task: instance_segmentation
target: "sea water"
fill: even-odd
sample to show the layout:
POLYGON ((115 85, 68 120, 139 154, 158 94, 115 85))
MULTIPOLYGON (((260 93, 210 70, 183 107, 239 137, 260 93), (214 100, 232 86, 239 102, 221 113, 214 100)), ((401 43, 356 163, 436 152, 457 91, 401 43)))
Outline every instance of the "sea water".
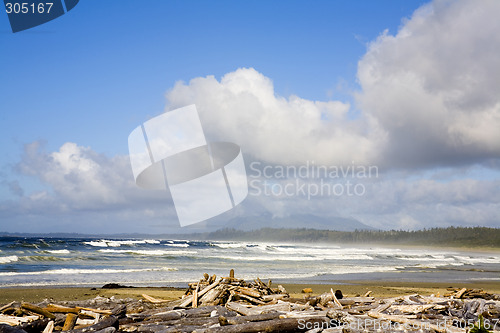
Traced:
POLYGON ((0 237, 0 287, 75 286, 86 286, 99 287, 107 283, 117 283, 134 286, 185 286, 187 282, 198 281, 205 272, 227 277, 230 269, 235 269, 236 277, 246 279, 262 278, 284 283, 341 283, 348 280, 370 280, 459 282, 489 280, 500 280, 500 252, 474 252, 458 250, 403 248, 372 246, 321 244, 296 244, 252 242, 139 239, 43 238, 0 237))

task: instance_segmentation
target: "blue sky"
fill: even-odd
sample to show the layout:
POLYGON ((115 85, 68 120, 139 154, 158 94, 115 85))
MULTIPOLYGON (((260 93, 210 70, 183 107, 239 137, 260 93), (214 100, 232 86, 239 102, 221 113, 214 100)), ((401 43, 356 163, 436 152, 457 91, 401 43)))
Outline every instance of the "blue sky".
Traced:
MULTIPOLYGON (((105 164, 114 170, 125 170, 127 147, 127 135, 142 122, 170 108, 196 103, 211 136, 239 143, 251 159, 277 164, 300 164, 313 159, 325 164, 338 165, 355 160, 362 164, 377 164, 384 173, 384 179, 370 183, 370 195, 357 200, 321 198, 312 202, 294 198, 274 198, 273 205, 266 204, 269 198, 250 198, 240 210, 241 214, 268 211, 275 215, 293 214, 293 207, 301 207, 321 215, 354 217, 373 227, 406 228, 453 225, 481 225, 498 226, 500 213, 497 199, 499 150, 494 133, 488 133, 498 120, 498 101, 481 84, 494 88, 498 81, 492 68, 499 46, 499 40, 487 34, 499 26, 479 27, 476 22, 489 22, 487 6, 498 9, 493 2, 485 2, 484 12, 470 13, 471 2, 379 1, 97 1, 86 0, 62 17, 24 32, 11 33, 6 13, 0 15, 1 64, 0 129, 2 140, 2 157, 0 161, 0 231, 40 230, 39 221, 49 221, 49 230, 82 231, 69 226, 75 218, 125 225, 125 231, 140 231, 135 222, 148 209, 156 225, 165 219, 176 221, 171 206, 162 213, 159 202, 149 207, 143 202, 132 212, 120 211, 118 201, 84 204, 81 199, 94 196, 71 178, 71 171, 60 179, 39 170, 51 169, 50 163, 65 144, 72 143, 72 153, 97 163, 104 176, 105 164), (215 96, 220 89, 210 92, 215 83, 209 79, 212 75, 218 84, 232 91, 231 82, 242 80, 265 86, 272 81, 272 95, 287 101, 284 114, 265 107, 254 115, 255 122, 268 114, 280 125, 274 131, 248 123, 248 132, 262 138, 251 141, 227 128, 246 125, 243 121, 225 108, 231 101, 220 99, 220 106, 207 96, 215 96), (294 112, 291 96, 296 96, 305 106, 296 112, 312 109, 308 102, 325 102, 335 119, 326 128, 323 123, 305 124, 303 132, 293 129, 305 121, 286 116, 286 112, 294 112), (285 149, 283 158, 264 142, 290 142, 294 133, 310 146, 317 146, 310 133, 319 133, 318 148, 296 156, 285 149), (380 198, 382 192, 397 185, 407 201, 396 206, 394 197, 380 198), (418 201, 428 192, 435 193, 438 188, 443 191, 441 207, 418 201), (453 26, 457 21, 460 27, 475 26, 486 31, 481 39, 479 32, 463 36, 453 26), (65 198, 63 187, 82 192, 62 206, 49 207, 65 198), (483 55, 459 54, 470 48, 484 50, 483 55), (426 209, 442 216, 436 221, 428 221, 426 209), (380 199, 390 212, 370 210, 366 207, 380 206, 380 199), (443 42, 439 38, 441 32, 464 40, 456 43, 451 36, 443 42), (44 203, 33 203, 44 192, 44 203), (458 200, 450 202, 445 196, 456 195, 458 200), (417 103, 440 99, 431 105, 417 103), (451 124, 445 128, 435 128, 437 124, 451 124), (422 81, 409 89, 397 90, 422 81), (415 73, 410 78, 401 73, 415 73)), ((144 194, 125 182, 128 170, 123 172, 120 184, 102 182, 101 186, 122 186, 133 195, 120 204, 130 207, 144 194)))

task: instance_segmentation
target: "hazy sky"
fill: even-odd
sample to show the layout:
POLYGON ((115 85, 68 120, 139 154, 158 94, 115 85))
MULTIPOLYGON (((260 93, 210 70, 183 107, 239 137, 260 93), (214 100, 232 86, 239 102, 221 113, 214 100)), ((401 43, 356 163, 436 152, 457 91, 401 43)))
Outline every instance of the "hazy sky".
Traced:
MULTIPOLYGON (((145 121, 165 111, 196 103, 207 139, 239 143, 244 154, 249 180, 254 180, 248 198, 235 209, 223 215, 222 219, 266 213, 281 217, 298 214, 354 218, 374 228, 418 229, 439 226, 500 226, 500 2, 495 0, 475 1, 213 1, 84 1, 64 16, 36 28, 12 34, 5 11, 0 16, 0 130, 1 136, 0 179, 0 231, 21 232, 179 232, 177 217, 168 193, 143 190, 135 186, 129 161, 127 139, 131 131, 145 121), (305 165, 327 168, 329 175, 298 177, 278 174, 284 167, 294 171, 305 165), (377 174, 337 177, 331 172, 359 171, 370 166, 377 174), (323 193, 313 193, 323 185, 323 193)), ((184 231, 204 230, 203 224, 184 231)))

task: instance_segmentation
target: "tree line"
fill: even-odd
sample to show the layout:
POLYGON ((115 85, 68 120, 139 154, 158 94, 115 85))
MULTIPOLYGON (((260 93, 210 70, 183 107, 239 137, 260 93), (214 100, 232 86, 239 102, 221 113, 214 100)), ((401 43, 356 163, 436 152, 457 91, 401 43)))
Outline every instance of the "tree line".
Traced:
POLYGON ((257 230, 247 231, 243 231, 231 228, 223 229, 205 234, 202 238, 214 240, 269 241, 303 242, 344 243, 390 244, 405 245, 423 245, 442 246, 465 247, 485 247, 500 248, 500 228, 476 227, 448 227, 446 228, 434 228, 410 231, 402 230, 392 230, 388 231, 376 230, 357 230, 348 232, 344 231, 321 230, 304 228, 300 229, 286 229, 264 228, 257 230))

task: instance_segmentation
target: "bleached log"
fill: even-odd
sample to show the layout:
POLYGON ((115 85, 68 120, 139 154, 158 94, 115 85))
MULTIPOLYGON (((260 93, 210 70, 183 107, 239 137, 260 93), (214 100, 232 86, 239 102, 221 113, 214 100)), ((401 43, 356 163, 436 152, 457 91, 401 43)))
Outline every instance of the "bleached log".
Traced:
POLYGON ((348 299, 343 298, 343 299, 338 300, 339 304, 343 305, 341 306, 352 305, 356 303, 354 300, 348 299))
POLYGON ((330 318, 324 317, 311 317, 309 318, 292 318, 276 319, 263 321, 249 322, 240 324, 217 327, 212 327, 205 329, 195 331, 195 332, 216 333, 245 333, 268 332, 294 332, 299 330, 300 324, 302 321, 307 322, 311 325, 315 324, 320 326, 328 327, 330 318))
POLYGON ((247 307, 241 304, 233 302, 226 303, 227 308, 243 315, 256 315, 266 313, 273 311, 280 312, 291 312, 291 307, 290 303, 286 302, 282 302, 277 304, 260 306, 251 307, 247 307))
POLYGON ((203 289, 198 293, 199 298, 200 297, 207 293, 207 292, 211 290, 220 284, 221 280, 214 282, 203 289))
POLYGON ((293 311, 285 313, 280 315, 279 318, 299 318, 318 317, 326 317, 329 311, 325 310, 321 311, 316 311, 312 310, 314 311, 293 311))
POLYGON ((246 300, 254 304, 256 304, 265 305, 266 303, 250 296, 248 296, 244 294, 240 294, 236 292, 237 293, 233 293, 242 299, 246 300))
POLYGON ((334 304, 338 306, 340 308, 344 307, 342 305, 337 298, 332 288, 330 290, 334 304))
POLYGON ((172 320, 179 319, 183 317, 185 311, 183 310, 169 310, 171 311, 167 311, 159 313, 154 314, 146 318, 145 317, 145 321, 151 321, 149 320, 160 321, 167 321, 172 320))
POLYGON ((169 300, 165 300, 156 298, 145 294, 140 295, 148 301, 155 304, 165 303, 170 302, 169 300))
POLYGON ((379 319, 387 320, 398 323, 411 325, 412 327, 419 328, 423 329, 430 328, 434 330, 439 333, 463 333, 467 331, 463 329, 456 328, 450 325, 445 327, 427 322, 420 321, 418 320, 410 319, 406 316, 394 315, 390 315, 371 311, 367 313, 371 317, 379 319))
POLYGON ((198 306, 198 295, 199 287, 199 283, 198 283, 193 293, 192 302, 192 308, 197 308, 198 306))
POLYGON ((86 310, 95 312, 100 314, 107 315, 112 315, 112 311, 110 310, 104 310, 91 308, 85 307, 81 307, 77 306, 76 308, 79 310, 86 310))
POLYGON ((454 296, 455 298, 459 299, 464 295, 467 290, 466 288, 463 288, 457 292, 454 296))
POLYGON ((267 320, 278 319, 280 315, 281 314, 276 312, 274 313, 270 313, 254 315, 242 316, 229 317, 221 316, 219 318, 219 322, 221 326, 228 325, 235 325, 244 323, 249 322, 263 321, 267 320), (222 321, 223 323, 220 322, 222 321))
POLYGON ((389 308, 392 310, 398 310, 403 313, 414 314, 425 312, 427 310, 435 307, 435 305, 433 304, 419 305, 415 305, 411 304, 413 305, 393 305, 389 308))
POLYGON ((49 322, 46 326, 42 333, 52 333, 54 329, 54 321, 49 321, 49 322))
POLYGON ((13 326, 19 325, 19 324, 33 321, 38 319, 40 317, 36 316, 27 316, 21 317, 6 315, 0 314, 0 324, 7 324, 13 326))
POLYGON ((226 308, 232 311, 234 311, 241 314, 242 315, 247 316, 252 314, 251 309, 248 307, 238 303, 234 302, 229 302, 227 303, 226 304, 226 308))
POLYGON ((375 298, 373 297, 345 297, 338 301, 340 302, 344 300, 350 301, 354 301, 356 303, 370 303, 375 302, 375 298))
POLYGON ((212 289, 207 292, 201 297, 199 301, 200 305, 204 306, 205 305, 217 305, 214 303, 218 303, 219 302, 215 300, 224 292, 225 288, 222 286, 218 286, 213 289, 212 289))
MULTIPOLYGON (((218 280, 220 281, 215 282, 210 285, 206 287, 198 293, 198 297, 201 297, 211 290, 217 286, 221 283, 222 279, 218 280)), ((188 297, 183 301, 181 302, 179 306, 181 307, 185 307, 189 306, 192 302, 193 301, 193 297, 188 297)), ((204 302, 207 304, 209 303, 205 298, 204 302)), ((219 295, 217 294, 211 302, 219 295)))
POLYGON ((76 329, 68 331, 66 332, 73 333, 86 333, 97 332, 105 329, 109 327, 114 327, 116 330, 118 327, 118 320, 115 316, 111 316, 103 319, 96 324, 84 328, 76 329))
MULTIPOLYGON (((240 287, 236 289, 239 293, 255 298, 259 298, 261 297, 261 293, 254 289, 245 287, 240 287)), ((267 286, 266 287, 267 289, 267 286)))
POLYGON ((261 297, 263 301, 267 302, 275 300, 282 300, 287 297, 285 294, 272 294, 270 295, 264 295, 261 297))

